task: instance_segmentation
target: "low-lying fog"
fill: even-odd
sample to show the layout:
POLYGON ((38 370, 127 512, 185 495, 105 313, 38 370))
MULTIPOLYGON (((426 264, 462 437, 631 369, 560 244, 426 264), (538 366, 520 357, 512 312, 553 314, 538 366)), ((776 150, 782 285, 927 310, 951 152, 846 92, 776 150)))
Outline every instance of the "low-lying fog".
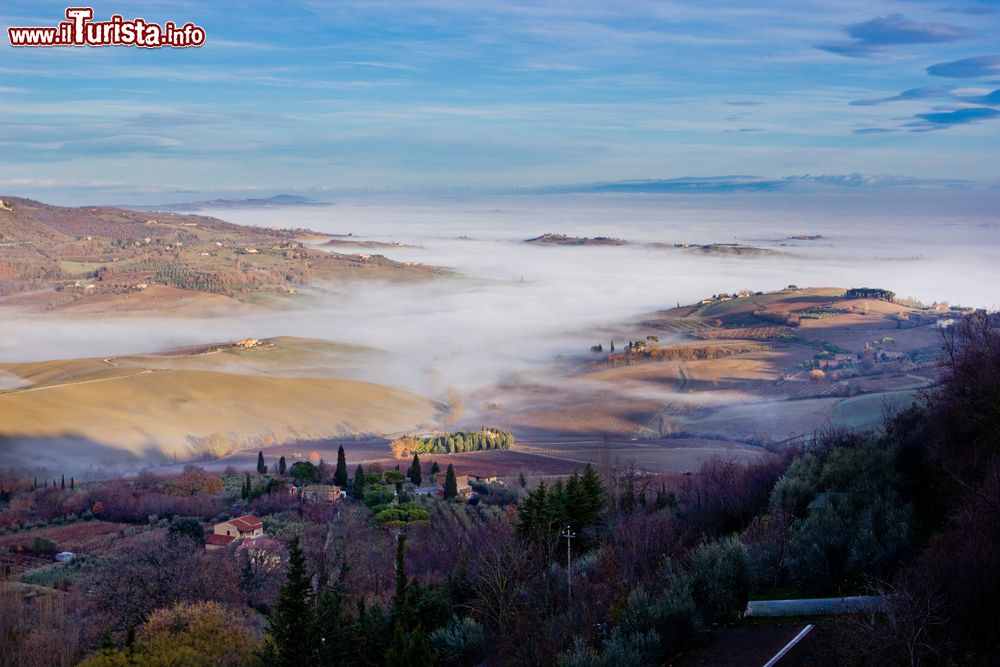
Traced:
POLYGON ((600 339, 593 329, 645 312, 695 301, 710 294, 744 289, 769 291, 787 286, 879 286, 926 302, 939 301, 994 308, 1000 283, 1000 190, 841 190, 829 192, 710 195, 565 195, 419 199, 348 198, 324 207, 199 212, 243 224, 305 228, 363 239, 404 242, 420 248, 332 248, 339 252, 384 254, 393 259, 448 267, 461 276, 411 284, 351 284, 320 295, 309 309, 210 319, 113 318, 64 320, 50 315, 8 321, 1 326, 0 360, 26 360, 136 353, 237 338, 285 335, 323 338, 390 350, 382 363, 352 371, 356 376, 440 396, 446 387, 477 388, 562 353, 584 352, 600 339), (611 236, 639 243, 740 243, 787 252, 788 256, 707 256, 680 250, 636 246, 568 247, 538 246, 522 242, 546 232, 580 236, 611 236), (817 234, 823 238, 799 242, 788 237, 817 234))

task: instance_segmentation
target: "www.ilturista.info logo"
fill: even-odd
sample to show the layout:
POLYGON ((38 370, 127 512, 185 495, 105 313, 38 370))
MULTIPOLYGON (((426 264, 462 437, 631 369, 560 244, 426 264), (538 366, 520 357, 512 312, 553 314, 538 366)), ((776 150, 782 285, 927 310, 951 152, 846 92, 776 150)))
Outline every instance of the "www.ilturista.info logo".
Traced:
POLYGON ((189 22, 180 27, 173 22, 167 22, 161 26, 141 18, 126 20, 120 15, 114 15, 107 21, 93 22, 94 10, 88 7, 72 7, 65 10, 66 21, 61 21, 56 27, 8 27, 9 43, 15 47, 96 46, 135 46, 145 48, 171 47, 175 48, 198 47, 204 44, 206 37, 205 29, 189 22))

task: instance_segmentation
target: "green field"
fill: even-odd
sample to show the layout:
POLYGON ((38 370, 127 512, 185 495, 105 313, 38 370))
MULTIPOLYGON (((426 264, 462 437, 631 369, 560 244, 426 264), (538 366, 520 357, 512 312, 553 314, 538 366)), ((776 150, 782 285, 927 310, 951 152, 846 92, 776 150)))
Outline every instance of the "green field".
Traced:
POLYGON ((79 262, 62 260, 58 262, 59 267, 71 276, 80 276, 92 273, 101 267, 106 265, 106 263, 98 262, 79 262))
POLYGON ((850 428, 864 428, 878 425, 888 413, 894 413, 906 409, 918 398, 918 389, 905 390, 873 394, 866 394, 845 399, 834 406, 832 424, 837 427, 850 428))

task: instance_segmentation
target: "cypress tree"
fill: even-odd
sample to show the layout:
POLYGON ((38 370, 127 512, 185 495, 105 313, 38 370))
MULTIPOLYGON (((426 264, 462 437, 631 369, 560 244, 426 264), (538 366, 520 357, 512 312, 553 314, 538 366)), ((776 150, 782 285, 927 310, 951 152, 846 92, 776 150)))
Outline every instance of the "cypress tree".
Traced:
POLYGON ((430 474, 434 475, 440 472, 440 467, 437 461, 433 461, 431 465, 430 474))
POLYGON ((446 474, 444 489, 444 498, 448 500, 456 498, 458 494, 457 481, 453 464, 449 463, 446 474))
POLYGON ((61 478, 61 489, 64 490, 65 490, 66 486, 65 481, 65 475, 63 474, 61 478))
POLYGON ((334 482, 337 486, 346 487, 348 480, 348 473, 345 452, 343 446, 339 446, 338 451, 336 468, 334 476, 334 482))
POLYGON ((274 615, 268 624, 267 663, 284 667, 299 667, 310 663, 310 647, 312 643, 308 631, 311 625, 312 615, 312 590, 303 552, 299 548, 298 540, 294 539, 290 545, 287 577, 279 592, 274 609, 274 615))
POLYGON ((286 474, 286 460, 283 455, 279 458, 278 469, 278 473, 282 476, 286 474))
POLYGON ((409 472, 410 481, 416 486, 420 486, 422 482, 422 473, 421 466, 418 454, 414 452, 414 455, 409 472))
POLYGON ((365 475, 362 465, 360 463, 356 470, 352 486, 352 495, 355 499, 362 500, 364 493, 364 487, 366 482, 365 475))
POLYGON ((264 459, 262 451, 259 451, 258 455, 257 464, 257 473, 263 475, 266 471, 266 466, 264 462, 264 459))
POLYGON ((75 478, 71 476, 70 486, 71 490, 74 489, 75 489, 75 478))
POLYGON ((405 543, 406 539, 405 534, 401 532, 397 538, 395 561, 395 571, 396 585, 393 603, 394 607, 393 611, 398 623, 402 620, 406 604, 407 586, 407 579, 405 571, 405 543))

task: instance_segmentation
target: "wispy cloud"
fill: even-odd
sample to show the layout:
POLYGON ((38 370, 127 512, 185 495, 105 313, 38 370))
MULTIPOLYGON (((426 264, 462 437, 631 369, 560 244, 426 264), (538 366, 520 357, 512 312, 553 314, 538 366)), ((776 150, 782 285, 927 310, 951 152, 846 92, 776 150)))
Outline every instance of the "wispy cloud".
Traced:
POLYGON ((852 106, 873 106, 891 102, 953 97, 951 88, 929 86, 906 90, 896 95, 880 98, 855 100, 849 103, 852 106))
POLYGON ((833 53, 849 57, 871 57, 881 52, 885 47, 899 45, 951 42, 975 37, 976 33, 970 29, 945 23, 911 21, 899 13, 862 22, 849 24, 843 30, 852 40, 816 44, 817 48, 833 53))
POLYGON ((981 6, 968 6, 964 7, 948 7, 941 10, 942 12, 975 16, 983 16, 996 14, 997 10, 991 7, 981 6))
POLYGON ((927 68, 927 73, 933 76, 952 78, 974 78, 994 76, 1000 75, 1000 55, 987 55, 985 56, 973 57, 935 64, 927 68))
POLYGON ((916 114, 917 121, 908 125, 918 130, 935 129, 942 129, 958 125, 965 125, 993 119, 1000 117, 1000 111, 986 107, 976 107, 959 109, 952 111, 947 111, 916 114))

